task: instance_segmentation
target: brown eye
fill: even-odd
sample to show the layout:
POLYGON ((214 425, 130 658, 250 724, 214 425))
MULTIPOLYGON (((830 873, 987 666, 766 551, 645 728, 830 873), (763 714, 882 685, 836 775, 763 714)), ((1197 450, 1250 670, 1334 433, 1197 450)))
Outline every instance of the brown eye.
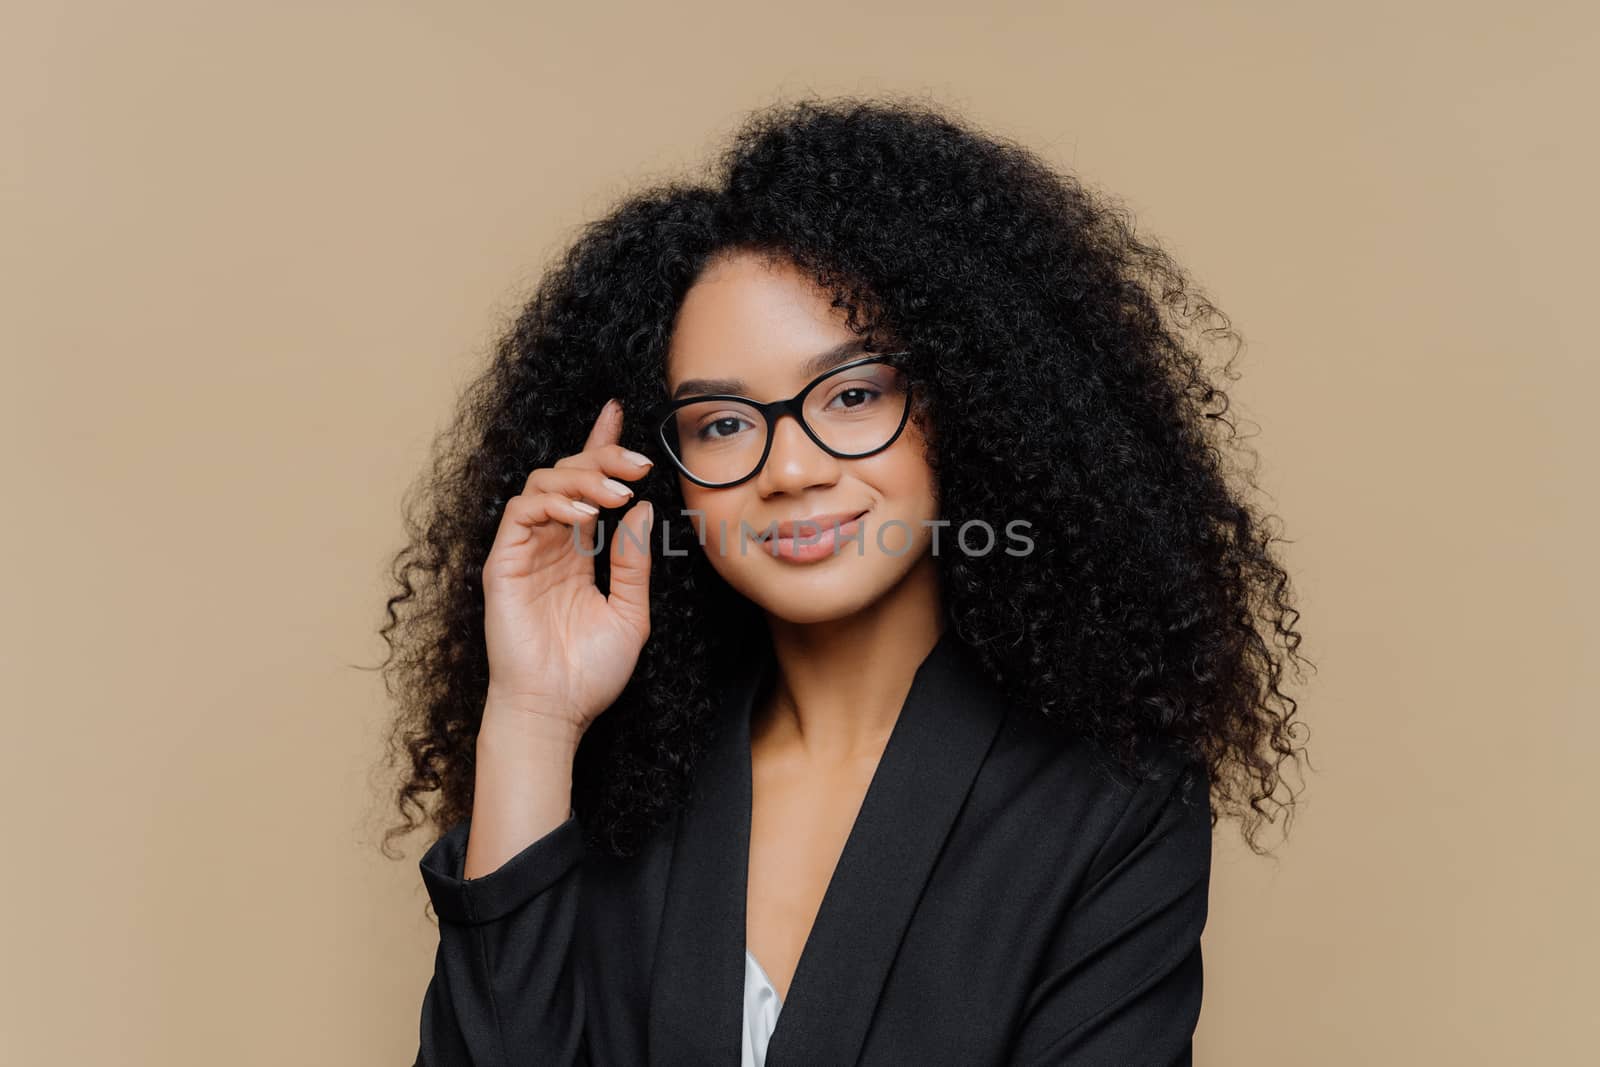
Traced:
POLYGON ((696 434, 703 440, 715 440, 724 439, 732 436, 738 432, 741 425, 747 427, 751 426, 748 422, 735 416, 727 416, 712 420, 700 429, 696 434))
POLYGON ((870 403, 883 395, 877 390, 865 387, 852 387, 840 391, 830 402, 830 407, 834 401, 844 401, 839 406, 846 409, 857 408, 870 403))

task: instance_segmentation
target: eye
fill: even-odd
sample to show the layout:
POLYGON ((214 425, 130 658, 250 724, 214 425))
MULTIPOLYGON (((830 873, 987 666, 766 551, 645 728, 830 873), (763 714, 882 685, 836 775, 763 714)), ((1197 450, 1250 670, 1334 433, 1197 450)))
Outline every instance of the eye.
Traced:
POLYGON ((831 398, 826 408, 837 410, 850 410, 860 408, 871 404, 882 396, 881 390, 868 386, 851 386, 840 390, 831 398))
POLYGON ((705 420, 695 432, 696 438, 703 441, 724 441, 736 435, 744 428, 754 428, 749 420, 733 414, 726 414, 705 420))

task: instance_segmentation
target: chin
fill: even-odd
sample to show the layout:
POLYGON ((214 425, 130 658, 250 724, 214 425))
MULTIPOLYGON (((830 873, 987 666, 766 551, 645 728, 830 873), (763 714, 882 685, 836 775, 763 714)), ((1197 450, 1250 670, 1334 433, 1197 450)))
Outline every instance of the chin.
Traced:
POLYGON ((858 614, 876 601, 881 594, 873 593, 863 595, 857 590, 850 595, 833 598, 797 597, 780 595, 757 601, 758 605, 770 615, 795 625, 834 623, 858 614))
POLYGON ((862 612, 887 594, 905 577, 914 561, 896 558, 855 557, 851 554, 819 564, 798 566, 775 560, 756 560, 757 567, 741 568, 741 574, 727 576, 731 585, 767 613, 792 624, 836 622, 862 612))

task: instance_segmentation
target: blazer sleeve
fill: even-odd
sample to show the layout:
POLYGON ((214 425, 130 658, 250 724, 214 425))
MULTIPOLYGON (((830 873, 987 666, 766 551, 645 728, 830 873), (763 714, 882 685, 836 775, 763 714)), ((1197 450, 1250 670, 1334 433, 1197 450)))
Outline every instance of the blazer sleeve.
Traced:
POLYGON ((467 880, 463 875, 470 820, 460 823, 438 839, 419 860, 421 875, 438 919, 439 937, 434 970, 422 1002, 419 1051, 414 1067, 519 1067, 523 1065, 588 1065, 582 987, 577 975, 574 948, 581 884, 582 835, 578 819, 570 812, 568 819, 484 876, 467 880))
POLYGON ((1212 846, 1208 777, 1198 767, 1186 787, 1172 768, 1164 778, 1138 784, 1093 862, 1082 892, 1060 925, 1025 1008, 1010 1062, 1023 1067, 1069 1064, 1079 1067, 1150 1065, 1188 1067, 1203 996, 1201 937, 1207 917, 1212 846))

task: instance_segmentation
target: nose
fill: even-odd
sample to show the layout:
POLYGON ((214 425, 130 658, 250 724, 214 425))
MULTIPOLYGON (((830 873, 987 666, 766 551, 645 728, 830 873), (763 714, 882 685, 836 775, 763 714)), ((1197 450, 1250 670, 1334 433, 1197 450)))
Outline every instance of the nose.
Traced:
POLYGON ((817 485, 830 484, 838 478, 839 461, 824 450, 806 434, 805 430, 790 413, 777 418, 772 430, 773 435, 766 461, 756 479, 759 488, 764 495, 777 492, 796 492, 817 485))

